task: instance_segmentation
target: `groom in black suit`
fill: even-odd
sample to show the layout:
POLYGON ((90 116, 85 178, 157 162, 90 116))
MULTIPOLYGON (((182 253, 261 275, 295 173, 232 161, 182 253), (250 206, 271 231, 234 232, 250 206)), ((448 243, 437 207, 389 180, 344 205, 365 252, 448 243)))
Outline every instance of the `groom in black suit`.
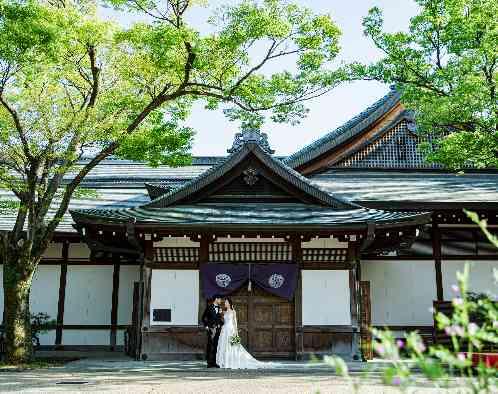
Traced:
POLYGON ((202 321, 207 333, 207 345, 206 352, 207 368, 220 368, 216 363, 216 355, 219 337, 223 323, 223 315, 221 305, 221 296, 216 296, 209 300, 208 301, 207 305, 202 317, 202 321))

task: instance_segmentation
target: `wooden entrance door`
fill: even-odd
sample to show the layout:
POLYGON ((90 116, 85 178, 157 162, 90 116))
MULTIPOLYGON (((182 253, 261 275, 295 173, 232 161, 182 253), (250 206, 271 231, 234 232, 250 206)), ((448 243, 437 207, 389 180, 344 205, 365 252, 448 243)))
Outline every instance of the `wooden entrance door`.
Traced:
POLYGON ((251 292, 247 291, 247 286, 243 286, 231 296, 235 308, 237 313, 239 332, 243 344, 254 357, 261 358, 289 358, 294 356, 295 348, 295 335, 294 326, 295 322, 294 313, 294 300, 289 301, 273 295, 254 285, 251 292))

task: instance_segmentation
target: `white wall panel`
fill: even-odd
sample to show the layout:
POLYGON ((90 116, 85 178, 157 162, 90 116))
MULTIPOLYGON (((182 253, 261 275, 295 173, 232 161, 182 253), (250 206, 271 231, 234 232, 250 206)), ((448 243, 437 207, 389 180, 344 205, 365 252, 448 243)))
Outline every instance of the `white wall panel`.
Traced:
POLYGON ((125 341, 124 340, 125 334, 125 330, 117 330, 116 341, 117 346, 124 346, 125 341))
POLYGON ((64 330, 63 337, 62 341, 63 345, 95 345, 108 346, 110 338, 110 330, 81 330, 64 330))
POLYGON ((86 265, 84 266, 68 266, 65 306, 64 324, 110 324, 113 267, 109 266, 86 265))
POLYGON ((50 243, 43 255, 43 257, 48 258, 62 258, 62 243, 50 243))
POLYGON ((349 270, 302 270, 302 313, 303 325, 351 325, 350 302, 349 270))
POLYGON ((152 271, 151 288, 151 325, 198 325, 199 294, 199 270, 159 270, 157 269, 152 271), (152 322, 153 309, 171 309, 171 322, 152 322))
POLYGON ((368 261, 361 261, 362 267, 362 280, 370 280, 371 295, 372 321, 373 325, 432 325, 433 319, 430 309, 433 301, 436 297, 434 262, 430 260, 408 261, 384 261, 376 260, 368 261))
POLYGON ((47 313, 51 320, 56 320, 57 316, 59 290, 60 272, 61 271, 60 266, 52 265, 39 265, 33 277, 30 299, 30 303, 31 313, 47 313))
POLYGON ((55 330, 51 330, 47 332, 39 335, 40 343, 40 345, 44 345, 53 346, 55 343, 56 332, 55 330))
POLYGON ((302 247, 305 248, 347 248, 348 246, 348 242, 342 242, 335 238, 320 238, 316 239, 313 239, 309 241, 305 242, 302 242, 302 247))
POLYGON ((87 245, 88 244, 82 243, 71 243, 69 247, 69 258, 72 259, 89 259, 90 255, 90 250, 87 245))
POLYGON ((139 282, 139 266, 120 266, 120 280, 118 298, 119 296, 118 311, 118 324, 122 325, 125 324, 131 324, 132 319, 133 303, 133 290, 134 282, 139 282))
MULTIPOLYGON (((39 266, 34 276, 30 298, 31 313, 43 312, 48 314, 51 319, 56 320, 57 316, 58 293, 59 289, 60 266, 47 266, 39 266)), ((40 335, 40 341, 42 345, 53 345, 55 342, 55 329, 45 334, 40 335)), ((3 265, 0 265, 0 316, 2 316, 4 307, 3 290, 3 265)))
POLYGON ((154 242, 154 247, 197 247, 199 246, 199 242, 195 242, 191 240, 187 237, 168 237, 158 242, 154 242))
MULTIPOLYGON (((485 293, 498 294, 497 286, 494 282, 493 269, 498 270, 498 261, 484 260, 470 262, 469 290, 474 292, 485 293)), ((443 281, 444 299, 449 300, 455 296, 451 289, 451 285, 457 283, 456 275, 457 271, 462 272, 464 271, 465 261, 442 260, 442 273, 443 281)))

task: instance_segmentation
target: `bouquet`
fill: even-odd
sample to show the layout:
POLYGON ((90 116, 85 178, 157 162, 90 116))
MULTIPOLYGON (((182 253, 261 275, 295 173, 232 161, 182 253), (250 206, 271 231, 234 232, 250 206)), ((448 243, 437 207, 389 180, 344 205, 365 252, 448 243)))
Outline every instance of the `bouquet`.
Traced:
POLYGON ((240 345, 241 343, 241 339, 239 335, 238 334, 234 334, 236 335, 231 336, 229 340, 231 345, 233 346, 240 345))

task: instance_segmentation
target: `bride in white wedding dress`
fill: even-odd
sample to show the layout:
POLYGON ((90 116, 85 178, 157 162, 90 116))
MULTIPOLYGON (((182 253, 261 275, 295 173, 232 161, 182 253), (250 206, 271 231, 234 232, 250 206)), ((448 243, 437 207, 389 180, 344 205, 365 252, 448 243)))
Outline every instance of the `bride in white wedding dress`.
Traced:
POLYGON ((222 327, 217 348, 216 361, 220 368, 233 369, 255 369, 270 368, 273 364, 269 362, 262 362, 257 360, 239 343, 231 345, 231 338, 238 335, 236 311, 235 311, 231 300, 227 298, 225 302, 224 323, 222 327))

